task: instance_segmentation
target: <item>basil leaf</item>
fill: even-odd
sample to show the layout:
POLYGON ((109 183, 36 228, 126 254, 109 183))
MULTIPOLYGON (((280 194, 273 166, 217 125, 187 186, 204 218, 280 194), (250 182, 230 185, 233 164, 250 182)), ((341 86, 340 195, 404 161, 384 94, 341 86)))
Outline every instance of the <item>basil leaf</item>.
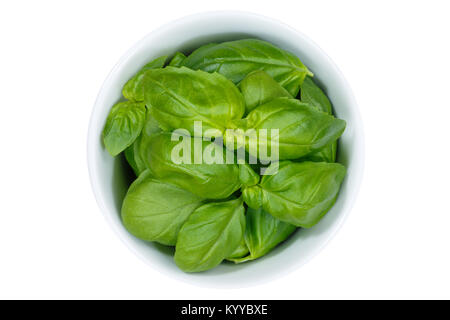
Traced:
POLYGON ((246 146, 247 150, 251 156, 257 157, 262 160, 270 160, 270 158, 265 158, 259 150, 266 147, 266 140, 267 140, 267 155, 272 153, 271 147, 273 138, 278 138, 279 154, 279 159, 296 159, 318 150, 335 141, 339 138, 345 129, 346 123, 345 121, 318 111, 312 107, 295 99, 278 98, 252 110, 246 118, 246 129, 256 129, 256 134, 249 137, 246 146), (261 135, 260 129, 268 129, 267 135, 267 139, 259 139, 261 135), (269 129, 278 129, 278 135, 272 136, 269 129), (259 148, 250 148, 256 144, 259 148))
POLYGON ((306 77, 301 87, 301 101, 309 104, 319 110, 328 114, 332 114, 332 106, 330 101, 326 95, 318 85, 314 81, 311 77, 306 77))
POLYGON ((147 113, 146 121, 140 135, 139 136, 132 145, 125 150, 125 156, 128 162, 137 176, 139 176, 143 171, 147 169, 146 163, 144 160, 145 154, 143 154, 142 150, 146 150, 149 139, 154 135, 161 132, 157 122, 147 113))
POLYGON ((259 70, 252 72, 248 75, 240 82, 239 87, 243 95, 246 105, 246 112, 247 114, 251 111, 258 106, 266 103, 276 98, 284 97, 288 98, 292 98, 288 91, 282 87, 271 77, 264 71, 259 70))
POLYGON ((151 114, 165 131, 170 131, 181 128, 188 130, 193 135, 197 134, 194 130, 194 121, 202 121, 203 132, 204 136, 210 136, 205 130, 216 129, 223 133, 225 129, 232 125, 233 121, 241 119, 244 113, 245 105, 242 95, 236 87, 231 82, 221 75, 217 74, 211 74, 201 71, 194 71, 184 67, 180 68, 168 67, 163 69, 149 70, 145 76, 144 93, 146 105, 150 107, 151 114))
POLYGON ((181 227, 185 222, 193 211, 203 203, 203 199, 178 187, 163 181, 154 178, 149 170, 145 170, 132 184, 129 189, 123 202, 121 214, 123 223, 127 230, 135 236, 143 240, 150 241, 155 241, 165 245, 175 245, 178 233, 181 227))
POLYGON ((279 244, 288 238, 296 229, 294 225, 280 221, 279 219, 275 218, 270 214, 260 208, 256 210, 249 208, 246 214, 246 229, 244 238, 250 253, 248 256, 232 259, 236 263, 240 263, 257 259, 263 256, 269 252, 279 244))
POLYGON ((146 109, 144 103, 140 103, 125 101, 127 102, 120 102, 113 106, 107 118, 105 126, 102 134, 104 143, 106 148, 111 155, 115 156, 131 145, 139 135, 143 127, 146 115, 146 109))
POLYGON ((222 74, 236 84, 243 80, 246 75, 255 70, 263 70, 267 73, 294 97, 296 96, 303 81, 306 75, 313 75, 302 63, 296 56, 265 41, 254 39, 235 40, 214 45, 206 45, 196 50, 184 60, 184 66, 194 69, 200 69, 209 72, 217 72, 222 74))
MULTIPOLYGON (((301 87, 301 101, 307 103, 313 106, 317 109, 328 114, 332 115, 332 106, 330 101, 326 95, 318 85, 314 82, 312 78, 306 77, 301 87)), ((337 145, 337 141, 336 141, 326 146, 319 151, 311 154, 307 156, 304 160, 314 161, 319 162, 325 161, 326 162, 336 162, 337 145)))
POLYGON ((156 176, 187 190, 199 196, 211 199, 224 199, 230 196, 242 186, 239 177, 239 166, 236 164, 226 164, 226 150, 220 145, 200 139, 188 137, 179 137, 189 144, 191 154, 184 154, 183 149, 179 149, 181 141, 172 141, 170 133, 159 133, 150 138, 143 152, 147 165, 156 176), (222 164, 212 163, 208 163, 198 158, 199 153, 203 155, 205 153, 217 155, 218 159, 222 159, 222 164), (172 159, 172 154, 177 155, 182 153, 186 158, 184 163, 175 163, 172 159), (195 152, 195 145, 202 142, 202 147, 201 152, 195 152))
POLYGON ((134 152, 135 150, 135 158, 136 164, 140 172, 148 168, 146 161, 146 153, 148 149, 148 144, 151 138, 156 135, 162 132, 158 125, 158 123, 148 114, 146 123, 139 138, 137 140, 134 145, 135 145, 134 152))
POLYGON ((260 178, 260 176, 247 164, 239 164, 239 179, 244 186, 250 186, 248 187, 255 185, 259 182, 260 178))
POLYGON ((162 56, 152 61, 147 64, 130 79, 126 82, 122 90, 122 93, 125 98, 132 101, 140 101, 140 102, 144 101, 144 91, 143 86, 144 76, 147 71, 152 69, 161 68, 164 66, 166 59, 167 61, 167 56, 162 56))
POLYGON ((135 156, 135 152, 136 142, 139 138, 139 136, 136 141, 124 151, 125 158, 135 174, 138 177, 141 172, 141 170, 138 166, 136 162, 135 156))
POLYGON ((249 254, 249 250, 246 244, 245 240, 244 236, 238 246, 229 257, 225 258, 228 260, 233 262, 237 259, 243 258, 249 254))
POLYGON ((191 214, 186 222, 182 227, 179 233, 176 245, 175 257, 175 261, 178 267, 184 271, 189 272, 196 272, 208 270, 220 264, 224 259, 232 254, 239 245, 244 234, 245 226, 245 211, 242 199, 229 200, 231 201, 208 203, 198 208, 191 214))
POLYGON ((183 53, 179 52, 177 52, 171 60, 169 64, 169 66, 177 67, 181 67, 183 63, 183 62, 186 58, 186 57, 183 53))
POLYGON ((245 202, 248 206, 249 207, 255 209, 259 209, 262 205, 262 192, 260 187, 256 185, 256 186, 247 187, 243 187, 242 190, 242 196, 245 202))
MULTIPOLYGON (((261 199, 261 205, 263 209, 282 221, 298 226, 306 228, 312 227, 325 215, 335 202, 342 182, 345 176, 346 168, 342 165, 337 163, 313 162, 306 162, 296 163, 288 161, 283 161, 279 163, 278 173, 271 175, 264 175, 261 180, 260 184, 251 188, 254 194, 261 199)), ((270 166, 267 170, 271 170, 270 166)))
POLYGON ((337 148, 337 140, 336 140, 318 151, 310 154, 299 160, 304 161, 325 162, 333 163, 336 162, 337 148))

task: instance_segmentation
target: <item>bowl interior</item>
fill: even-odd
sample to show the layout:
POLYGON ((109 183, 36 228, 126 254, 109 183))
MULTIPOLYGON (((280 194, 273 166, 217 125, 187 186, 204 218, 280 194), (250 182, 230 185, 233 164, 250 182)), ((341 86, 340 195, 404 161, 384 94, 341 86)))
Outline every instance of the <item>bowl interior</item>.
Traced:
POLYGON ((191 16, 174 22, 150 34, 129 51, 114 68, 101 89, 92 114, 88 142, 88 160, 92 183, 96 198, 107 219, 124 242, 139 256, 157 269, 172 276, 200 285, 226 287, 240 287, 264 281, 294 269, 306 262, 323 247, 340 226, 351 207, 361 180, 364 151, 360 116, 349 87, 331 60, 314 44, 302 35, 286 26, 270 19, 251 14, 230 12, 218 12, 191 16), (121 99, 121 89, 125 82, 147 62, 161 55, 171 56, 177 51, 188 53, 202 44, 246 38, 250 37, 263 39, 297 55, 308 68, 315 74, 315 78, 326 92, 332 102, 336 116, 347 121, 347 129, 339 141, 338 152, 338 161, 346 166, 348 170, 336 204, 318 224, 310 229, 300 229, 285 242, 266 256, 253 262, 237 265, 225 263, 212 270, 197 274, 186 274, 179 270, 173 262, 173 249, 139 240, 128 233, 121 224, 120 217, 121 204, 133 176, 123 157, 112 158, 105 150, 101 141, 101 133, 108 113, 112 105, 121 99))

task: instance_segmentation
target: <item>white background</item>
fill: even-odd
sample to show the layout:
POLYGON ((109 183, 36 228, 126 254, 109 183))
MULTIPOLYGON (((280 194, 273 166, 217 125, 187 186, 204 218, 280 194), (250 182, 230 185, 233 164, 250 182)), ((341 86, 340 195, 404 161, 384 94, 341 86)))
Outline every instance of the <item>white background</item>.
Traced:
POLYGON ((450 298, 450 163, 450 79, 450 9, 448 1, 300 1, 208 1, 113 1, 2 1, 0 5, 0 120, 1 154, 0 163, 0 298, 53 298, 242 299, 363 298, 450 298), (307 35, 331 56, 351 84, 361 109, 366 133, 366 171, 359 198, 344 227, 327 247, 307 265, 283 278, 260 286, 236 290, 205 289, 176 281, 154 271, 131 253, 110 229, 96 205, 89 182, 86 157, 86 139, 89 116, 98 91, 107 74, 125 51, 149 32, 165 23, 191 13, 224 9, 252 11, 281 20, 307 35))

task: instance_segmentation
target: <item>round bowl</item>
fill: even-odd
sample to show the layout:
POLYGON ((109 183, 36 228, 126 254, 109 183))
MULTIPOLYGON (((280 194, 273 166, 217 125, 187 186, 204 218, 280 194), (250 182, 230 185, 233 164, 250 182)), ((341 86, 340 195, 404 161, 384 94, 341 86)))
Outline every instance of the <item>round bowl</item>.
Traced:
POLYGON ((214 287, 243 287, 263 282, 285 274, 302 266, 322 249, 342 225, 354 202, 362 179, 364 159, 364 147, 363 128, 358 108, 349 85, 330 58, 315 44, 304 35, 284 24, 269 18, 249 13, 237 12, 211 12, 189 16, 172 22, 152 32, 140 41, 123 56, 106 79, 98 95, 91 117, 88 136, 88 164, 91 181, 96 200, 110 225, 127 246, 138 256, 155 269, 172 277, 200 285, 214 287), (112 158, 105 149, 101 140, 101 133, 111 106, 121 99, 121 89, 125 82, 147 62, 162 55, 172 55, 177 51, 189 52, 206 43, 240 39, 250 37, 263 39, 295 54, 313 73, 332 101, 336 116, 347 121, 347 127, 339 142, 338 161, 347 167, 347 175, 343 183, 336 204, 317 225, 310 229, 300 229, 284 243, 263 258, 239 265, 224 263, 210 271, 194 274, 187 274, 178 269, 173 260, 173 251, 157 244, 142 241, 129 234, 121 223, 120 214, 121 205, 131 179, 123 157, 112 158))

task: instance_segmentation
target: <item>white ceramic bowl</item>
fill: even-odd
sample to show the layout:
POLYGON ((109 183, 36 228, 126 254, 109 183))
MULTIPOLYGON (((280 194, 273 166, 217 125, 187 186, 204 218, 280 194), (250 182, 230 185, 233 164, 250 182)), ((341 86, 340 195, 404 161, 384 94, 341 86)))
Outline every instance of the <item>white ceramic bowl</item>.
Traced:
POLYGON ((189 16, 175 21, 149 34, 126 53, 109 74, 100 91, 91 116, 88 138, 88 163, 92 186, 99 205, 109 223, 126 245, 138 256, 154 268, 172 277, 200 285, 216 287, 241 287, 263 282, 287 273, 303 265, 323 248, 341 226, 352 207, 358 191, 362 177, 364 158, 364 147, 363 128, 359 112, 350 88, 342 75, 327 55, 308 38, 284 24, 262 16, 240 12, 212 12, 189 16), (121 98, 121 89, 125 82, 147 62, 161 55, 171 55, 178 51, 187 52, 209 42, 218 42, 250 37, 259 38, 270 42, 297 55, 306 66, 312 70, 316 78, 326 91, 333 104, 336 116, 347 121, 347 127, 339 142, 339 151, 338 160, 347 167, 347 175, 344 181, 336 204, 318 224, 312 228, 299 230, 286 242, 261 259, 240 265, 222 264, 213 270, 196 274, 186 274, 179 270, 174 263, 171 252, 162 246, 137 239, 125 230, 120 219, 121 203, 130 182, 124 171, 125 161, 119 157, 115 159, 108 154, 101 143, 101 133, 107 116, 111 106, 121 98))

